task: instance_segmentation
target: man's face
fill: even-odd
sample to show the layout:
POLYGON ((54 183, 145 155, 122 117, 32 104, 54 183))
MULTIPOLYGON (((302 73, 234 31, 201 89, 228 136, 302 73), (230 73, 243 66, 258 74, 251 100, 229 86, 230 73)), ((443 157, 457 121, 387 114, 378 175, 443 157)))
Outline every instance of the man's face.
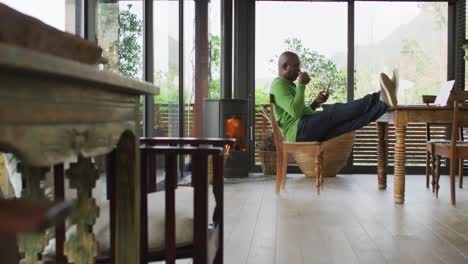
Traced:
POLYGON ((300 71, 300 62, 298 57, 297 56, 293 56, 295 57, 290 58, 289 62, 286 68, 286 72, 289 78, 288 79, 292 81, 295 81, 299 75, 300 71))

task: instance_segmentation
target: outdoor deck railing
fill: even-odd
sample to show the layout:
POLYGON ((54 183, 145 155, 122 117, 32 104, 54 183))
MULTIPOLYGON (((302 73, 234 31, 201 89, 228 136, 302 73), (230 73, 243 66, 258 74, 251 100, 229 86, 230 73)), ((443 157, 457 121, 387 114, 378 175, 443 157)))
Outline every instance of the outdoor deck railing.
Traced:
MULTIPOLYGON (((377 134, 376 123, 372 123, 367 126, 357 131, 356 134, 352 157, 354 166, 377 166, 377 134)), ((425 151, 426 147, 425 128, 425 124, 410 124, 407 129, 407 143, 406 156, 408 165, 418 167, 425 167, 425 151)), ((178 127, 178 105, 167 104, 156 104, 155 111, 155 129, 159 132, 158 136, 172 136, 177 135, 178 127)), ((260 140, 264 132, 272 128, 268 120, 262 116, 262 106, 269 110, 269 104, 257 104, 255 108, 255 141, 260 140)), ((186 104, 184 110, 185 118, 185 122, 184 126, 185 136, 192 136, 193 120, 193 104, 186 104)), ((389 127, 389 143, 388 147, 389 153, 389 166, 393 166, 393 162, 395 138, 394 128, 391 124, 389 127)), ((446 131, 446 126, 431 126, 431 136, 435 139, 445 139, 446 131)), ((260 163, 256 152, 255 157, 256 163, 260 163)))

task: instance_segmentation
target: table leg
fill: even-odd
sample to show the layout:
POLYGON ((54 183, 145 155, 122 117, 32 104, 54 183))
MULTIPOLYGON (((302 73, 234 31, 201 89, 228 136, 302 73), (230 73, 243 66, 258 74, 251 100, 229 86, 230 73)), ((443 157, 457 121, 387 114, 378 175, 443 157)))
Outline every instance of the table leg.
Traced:
POLYGON ((116 150, 115 175, 114 181, 115 187, 115 228, 114 255, 116 264, 141 263, 141 258, 145 256, 140 256, 140 207, 141 203, 140 196, 140 164, 139 139, 132 133, 127 131, 123 133, 116 150))
POLYGON ((396 126, 395 129, 396 134, 395 155, 395 161, 394 184, 394 197, 395 203, 400 204, 404 204, 405 182, 405 151, 406 147, 405 144, 406 126, 396 126))
POLYGON ((386 189, 387 185, 387 175, 386 171, 387 165, 387 144, 385 135, 387 124, 382 122, 377 122, 378 138, 378 145, 377 149, 378 155, 377 172, 378 176, 378 188, 381 189, 386 189))

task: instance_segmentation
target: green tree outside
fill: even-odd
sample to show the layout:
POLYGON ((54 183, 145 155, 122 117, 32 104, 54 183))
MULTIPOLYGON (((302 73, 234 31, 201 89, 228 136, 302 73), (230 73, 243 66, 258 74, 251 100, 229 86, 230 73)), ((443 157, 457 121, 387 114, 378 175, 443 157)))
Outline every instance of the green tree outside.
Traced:
MULTIPOLYGON (((346 86, 347 82, 346 71, 343 69, 339 69, 337 65, 330 59, 319 53, 304 46, 301 40, 296 38, 289 38, 284 41, 287 50, 296 53, 299 57, 301 61, 301 69, 309 74, 311 80, 306 89, 305 94, 306 102, 312 102, 320 91, 325 90, 330 84, 330 97, 327 103, 342 102, 346 102, 347 98, 347 91, 346 86)), ((265 87, 259 87, 256 91, 256 93, 264 94, 265 87)), ((275 58, 269 61, 275 66, 279 56, 280 55, 276 55, 275 58)))

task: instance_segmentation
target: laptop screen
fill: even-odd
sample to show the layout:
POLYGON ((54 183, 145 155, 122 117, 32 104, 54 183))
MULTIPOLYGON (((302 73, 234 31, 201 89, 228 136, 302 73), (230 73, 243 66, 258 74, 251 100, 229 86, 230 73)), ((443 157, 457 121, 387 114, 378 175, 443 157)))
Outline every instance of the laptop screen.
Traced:
POLYGON ((435 101, 434 104, 440 106, 445 106, 447 105, 450 94, 455 82, 455 80, 451 80, 442 84, 438 93, 435 101))

